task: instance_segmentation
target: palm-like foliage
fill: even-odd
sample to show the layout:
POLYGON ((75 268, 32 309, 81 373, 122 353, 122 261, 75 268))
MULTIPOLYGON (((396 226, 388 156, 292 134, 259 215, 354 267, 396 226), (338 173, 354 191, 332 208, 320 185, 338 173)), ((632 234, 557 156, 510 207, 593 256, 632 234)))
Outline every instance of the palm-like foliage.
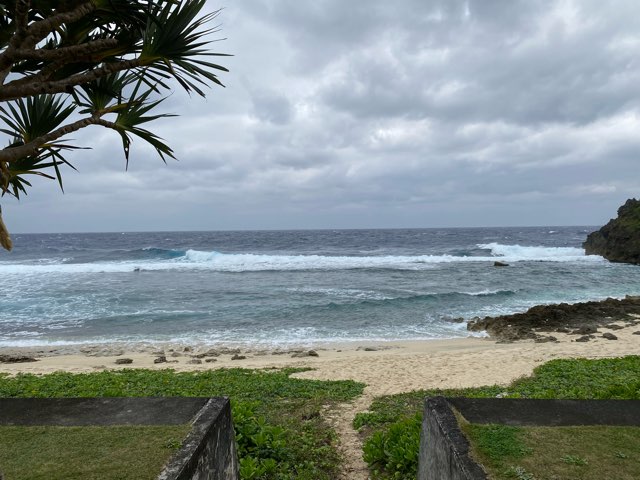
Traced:
POLYGON ((57 179, 62 189, 61 165, 73 166, 65 156, 69 151, 79 149, 62 138, 80 129, 94 125, 112 129, 121 137, 125 159, 129 163, 131 143, 134 137, 142 139, 153 147, 163 161, 174 156, 173 150, 156 135, 142 126, 170 114, 154 113, 175 81, 188 92, 204 96, 203 88, 212 84, 222 85, 216 74, 227 69, 211 61, 209 57, 226 55, 210 51, 208 36, 219 28, 211 25, 219 12, 200 15, 207 0, 16 0, 0 4, 0 118, 4 123, 1 133, 7 136, 6 147, 0 151, 0 190, 18 198, 32 185, 24 176, 36 175, 57 179))

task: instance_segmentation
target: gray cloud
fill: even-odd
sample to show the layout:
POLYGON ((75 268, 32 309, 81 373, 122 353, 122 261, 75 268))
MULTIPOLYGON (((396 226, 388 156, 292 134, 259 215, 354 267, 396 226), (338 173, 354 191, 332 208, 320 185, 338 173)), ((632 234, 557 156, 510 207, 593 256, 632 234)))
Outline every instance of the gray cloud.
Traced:
POLYGON ((226 41, 214 44, 215 50, 235 54, 220 61, 232 70, 221 77, 227 88, 211 88, 206 100, 177 90, 163 103, 163 110, 182 116, 160 121, 153 129, 173 146, 179 161, 164 166, 152 150, 136 141, 127 173, 117 136, 94 128, 75 135, 78 143, 95 148, 73 155, 81 173, 67 172, 64 197, 52 182, 37 181, 33 193, 19 204, 3 199, 6 220, 14 231, 47 231, 188 229, 400 227, 541 224, 601 224, 611 217, 620 203, 640 190, 640 169, 636 157, 640 144, 640 22, 635 1, 618 0, 611 2, 557 0, 552 2, 417 0, 350 2, 327 0, 308 3, 291 0, 240 0, 226 7, 221 18, 226 41))

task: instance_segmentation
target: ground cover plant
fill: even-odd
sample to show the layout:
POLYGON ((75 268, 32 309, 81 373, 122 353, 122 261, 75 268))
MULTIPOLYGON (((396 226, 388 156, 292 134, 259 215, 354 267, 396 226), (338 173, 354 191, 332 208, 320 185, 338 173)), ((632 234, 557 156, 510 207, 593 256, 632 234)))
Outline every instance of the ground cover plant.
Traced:
POLYGON ((474 455, 487 469, 491 477, 497 480, 516 479, 545 480, 549 479, 578 480, 599 480, 603 479, 632 480, 640 478, 640 427, 587 426, 557 427, 513 427, 501 425, 482 425, 462 423, 462 429, 470 440, 474 455))
POLYGON ((172 426, 99 426, 83 427, 31 426, 0 426, 0 469, 7 480, 50 480, 54 471, 56 477, 68 480, 85 480, 89 479, 112 480, 153 480, 160 472, 163 466, 171 456, 181 445, 189 430, 189 425, 172 426), (124 472, 122 465, 127 465, 124 472))
POLYGON ((441 395, 454 397, 491 398, 498 396, 510 398, 640 399, 640 356, 628 356, 619 358, 590 360, 586 359, 566 359, 550 361, 536 368, 532 376, 519 379, 508 386, 491 386, 475 388, 418 390, 408 393, 380 397, 374 400, 368 412, 356 414, 353 427, 359 428, 364 439, 364 458, 369 465, 374 478, 414 479, 417 471, 421 419, 424 397, 441 395))
POLYGON ((291 378, 292 374, 303 369, 264 370, 226 369, 198 372, 176 372, 172 370, 154 370, 129 369, 117 371, 107 371, 84 374, 56 373, 45 375, 18 374, 14 377, 0 376, 0 397, 68 397, 215 396, 227 396, 231 398, 239 451, 241 479, 335 479, 341 462, 335 446, 335 433, 325 422, 320 414, 321 410, 337 403, 347 401, 361 395, 364 385, 353 381, 320 381, 291 378))

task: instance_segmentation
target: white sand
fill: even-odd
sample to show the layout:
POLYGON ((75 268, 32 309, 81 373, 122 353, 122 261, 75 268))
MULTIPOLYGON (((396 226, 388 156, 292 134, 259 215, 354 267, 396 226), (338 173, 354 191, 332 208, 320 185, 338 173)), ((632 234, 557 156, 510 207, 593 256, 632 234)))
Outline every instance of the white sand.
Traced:
POLYGON ((153 364, 157 347, 147 346, 124 352, 108 345, 96 346, 81 354, 72 348, 40 353, 38 349, 0 349, 0 354, 15 353, 28 354, 38 357, 38 362, 22 363, 0 363, 0 371, 12 374, 23 372, 43 374, 56 371, 87 372, 105 369, 140 368, 160 369, 172 368, 178 371, 239 367, 253 368, 310 367, 314 370, 296 374, 298 378, 329 379, 350 379, 367 383, 367 397, 435 387, 466 387, 496 384, 507 384, 516 378, 530 374, 535 367, 551 359, 576 357, 597 358, 640 354, 640 335, 633 335, 640 327, 628 326, 624 329, 612 331, 619 340, 602 339, 601 334, 610 330, 602 327, 594 340, 583 343, 573 341, 579 336, 554 333, 560 343, 535 343, 528 341, 502 344, 486 338, 378 343, 371 342, 364 345, 335 345, 315 348, 319 357, 292 358, 290 354, 256 351, 241 352, 247 359, 233 360, 230 353, 219 355, 213 363, 188 364, 193 355, 216 346, 200 346, 189 352, 183 352, 183 346, 173 348, 181 356, 171 357, 170 345, 164 348, 167 359, 176 363, 153 364), (131 358, 134 362, 129 365, 115 365, 117 358, 131 358), (377 350, 364 351, 365 346, 377 350))

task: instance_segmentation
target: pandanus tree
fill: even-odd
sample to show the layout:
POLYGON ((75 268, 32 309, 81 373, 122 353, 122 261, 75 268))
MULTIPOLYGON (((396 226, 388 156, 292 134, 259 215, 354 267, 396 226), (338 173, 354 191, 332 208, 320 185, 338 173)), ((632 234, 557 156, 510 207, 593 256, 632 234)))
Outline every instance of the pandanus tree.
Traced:
MULTIPOLYGON (((0 4, 0 135, 5 136, 5 146, 0 152, 0 193, 18 198, 30 188, 29 176, 36 175, 56 180, 63 189, 61 167, 74 168, 68 154, 83 147, 70 143, 69 134, 93 126, 111 129, 121 138, 125 161, 128 166, 131 143, 136 137, 151 145, 163 162, 175 157, 173 151, 160 137, 144 127, 155 120, 173 115, 156 111, 169 92, 175 85, 204 97, 204 88, 214 84, 222 85, 216 73, 228 70, 209 58, 226 54, 211 52, 211 35, 220 29, 212 24, 219 12, 202 13, 206 0, 17 0, 0 4)), ((9 251, 13 244, 2 220, 0 209, 0 244, 9 251)))

